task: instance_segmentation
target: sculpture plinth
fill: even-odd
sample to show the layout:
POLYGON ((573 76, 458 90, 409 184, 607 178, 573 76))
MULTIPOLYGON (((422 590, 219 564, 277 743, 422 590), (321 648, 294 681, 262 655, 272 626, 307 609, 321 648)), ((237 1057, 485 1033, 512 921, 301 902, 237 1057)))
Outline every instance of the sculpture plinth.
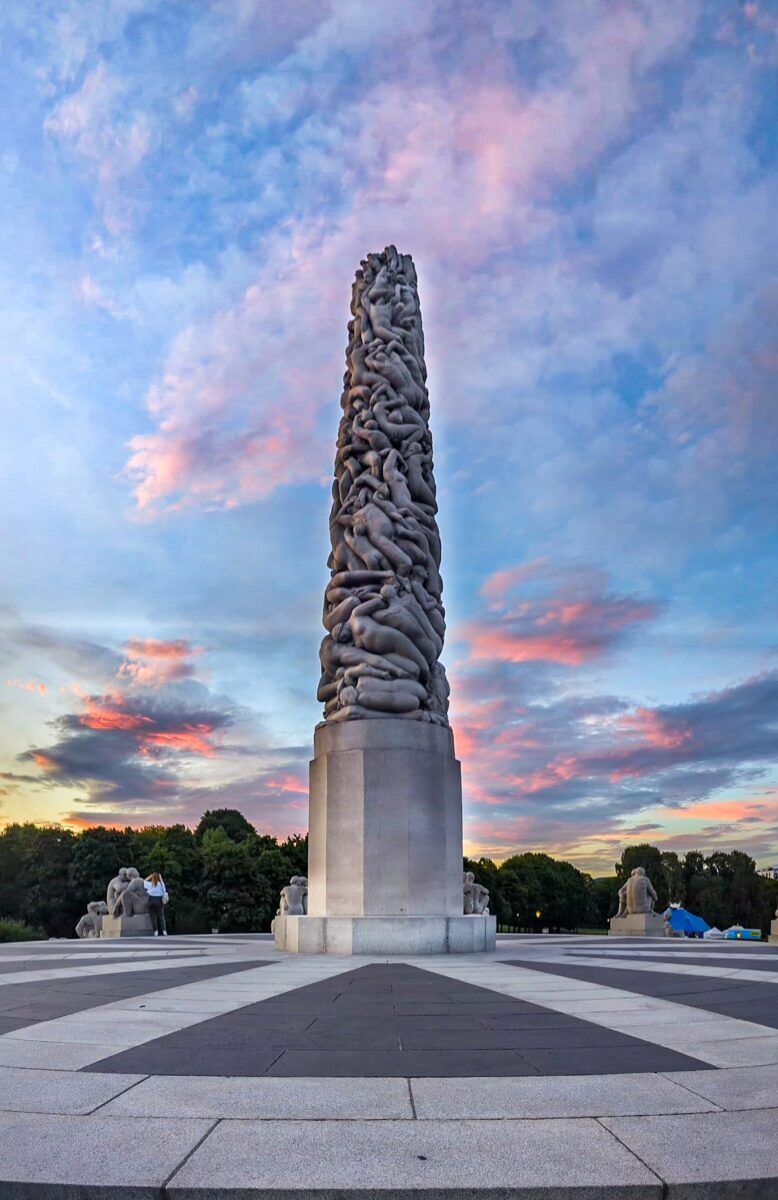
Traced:
POLYGON ((146 912, 130 916, 121 914, 114 916, 109 915, 103 916, 100 935, 101 939, 105 939, 152 936, 153 932, 151 917, 146 912))
POLYGON ((308 914, 278 916, 273 926, 278 948, 307 953, 373 954, 470 952, 494 947, 494 919, 488 915, 462 915, 462 818, 460 768, 454 753, 453 734, 447 726, 388 719, 321 724, 315 732, 315 755, 310 767, 308 914))
POLYGON ((646 912, 611 917, 609 924, 609 935, 622 937, 629 936, 652 937, 661 937, 665 936, 664 925, 661 915, 654 912, 646 912))
POLYGON ((324 722, 317 728, 310 777, 309 867, 305 904, 299 880, 286 889, 273 929, 279 948, 314 953, 413 953, 482 950, 494 946, 495 922, 487 913, 463 912, 461 781, 448 719, 448 684, 440 657, 445 632, 437 510, 423 336, 415 269, 411 258, 390 247, 363 260, 354 284, 330 515, 330 580, 325 592, 318 697, 324 706, 324 722))

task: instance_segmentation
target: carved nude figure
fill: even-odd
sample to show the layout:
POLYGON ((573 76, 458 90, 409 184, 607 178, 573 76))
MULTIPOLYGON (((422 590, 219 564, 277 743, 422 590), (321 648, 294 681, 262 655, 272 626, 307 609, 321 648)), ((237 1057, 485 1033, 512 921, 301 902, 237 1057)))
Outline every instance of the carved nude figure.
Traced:
POLYGON ((332 578, 325 594, 323 621, 326 633, 320 652, 322 672, 318 692, 328 721, 393 715, 447 725, 448 687, 440 658, 445 630, 439 569, 441 550, 437 526, 423 332, 413 262, 389 246, 382 254, 368 254, 357 273, 351 300, 351 318, 341 405, 343 413, 338 431, 330 524, 332 578))
POLYGON ((129 917, 149 913, 149 899, 144 882, 135 868, 127 868, 128 882, 126 887, 122 892, 118 904, 117 915, 121 914, 129 917))
POLYGON ((308 880, 304 876, 293 876, 290 881, 281 891, 280 905, 277 914, 292 915, 307 915, 308 880))
POLYGON ((643 867, 633 869, 629 878, 619 890, 619 908, 617 916, 622 916, 653 912, 657 894, 653 886, 647 876, 643 867))
POLYGON ((113 916, 117 915, 118 906, 120 901, 121 895, 128 885, 129 881, 128 871, 131 869, 126 867, 121 867, 115 877, 109 881, 107 891, 106 902, 109 914, 113 916))
POLYGON ((477 914, 488 914, 489 890, 475 881, 474 872, 463 872, 463 911, 465 915, 477 914))
POLYGON ((80 919, 75 928, 75 932, 79 938, 99 938, 103 915, 108 915, 108 907, 106 901, 92 901, 87 904, 87 911, 80 919))

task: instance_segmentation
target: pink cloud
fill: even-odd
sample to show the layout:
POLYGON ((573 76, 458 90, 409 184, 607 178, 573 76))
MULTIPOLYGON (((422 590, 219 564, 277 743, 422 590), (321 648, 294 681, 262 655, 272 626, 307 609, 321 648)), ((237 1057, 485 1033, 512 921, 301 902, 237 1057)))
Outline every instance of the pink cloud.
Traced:
POLYGON ((24 690, 36 692, 41 696, 45 695, 47 690, 46 685, 42 683, 33 681, 27 681, 19 679, 8 679, 5 686, 18 688, 24 690))
POLYGON ((168 641, 150 638, 143 639, 135 638, 126 642, 124 646, 126 656, 119 669, 118 676, 121 680, 135 685, 156 687, 179 680, 190 678, 193 674, 192 658, 200 656, 205 652, 202 647, 194 646, 182 639, 168 641))
POLYGON ((483 584, 482 593, 490 602, 490 610, 457 629, 455 637, 468 643, 468 661, 487 660, 512 663, 547 662, 568 666, 578 666, 602 657, 631 628, 651 620, 656 616, 657 608, 653 602, 609 594, 605 589, 605 581, 599 573, 557 569, 543 559, 496 572, 483 584))
MULTIPOLYGON (((147 406, 156 428, 133 438, 128 468, 139 512, 147 516, 192 506, 225 508, 262 499, 280 487, 320 479, 329 467, 351 278, 364 252, 391 241, 418 254, 422 273, 422 303, 435 325, 467 329, 459 309, 478 312, 484 303, 481 270, 504 245, 521 246, 553 227, 557 217, 545 204, 551 186, 571 179, 616 140, 640 103, 640 76, 678 48, 694 28, 694 13, 666 13, 660 23, 649 5, 638 10, 615 8, 602 20, 572 25, 564 36, 564 69, 531 94, 512 83, 509 55, 497 49, 488 82, 484 82, 480 55, 453 71, 431 60, 420 75, 392 69, 356 102, 331 114, 327 155, 339 157, 341 178, 350 181, 347 206, 323 222, 318 195, 312 212, 277 226, 261 245, 262 266, 253 285, 230 307, 215 314, 206 324, 183 331, 173 343, 162 378, 148 391, 147 406), (326 432, 319 428, 322 415, 332 414, 326 432)), ((314 38, 319 58, 335 52, 334 30, 323 21, 314 38)), ((287 72, 306 71, 303 50, 284 67, 287 72)), ((436 351, 444 357, 451 336, 443 332, 436 351)))

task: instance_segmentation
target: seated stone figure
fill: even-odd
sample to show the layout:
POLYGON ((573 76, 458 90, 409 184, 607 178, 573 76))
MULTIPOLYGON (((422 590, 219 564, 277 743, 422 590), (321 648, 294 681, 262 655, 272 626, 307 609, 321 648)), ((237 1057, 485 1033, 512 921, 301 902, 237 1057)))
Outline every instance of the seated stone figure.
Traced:
POLYGON ((307 915, 308 884, 307 877, 299 876, 293 876, 289 884, 281 890, 280 905, 277 915, 307 915))
POLYGON ((484 887, 475 881, 473 872, 463 872, 463 911, 465 915, 488 915, 489 891, 484 887))
POLYGON ((105 901, 92 901, 87 904, 87 912, 80 919, 75 928, 75 932, 79 938, 99 938, 103 915, 108 915, 108 907, 105 901))
POLYGON ((149 908, 149 899, 144 882, 135 868, 126 868, 128 884, 121 892, 116 911, 116 915, 132 916, 148 914, 149 908))
POLYGON ((657 894, 653 886, 647 876, 643 867, 637 867, 631 871, 630 877, 619 890, 619 908, 617 917, 653 912, 657 894))
POLYGON ((118 915, 120 911, 119 904, 121 895, 126 888, 129 882, 128 872, 133 868, 121 867, 115 877, 108 884, 106 900, 109 915, 114 916, 118 915))

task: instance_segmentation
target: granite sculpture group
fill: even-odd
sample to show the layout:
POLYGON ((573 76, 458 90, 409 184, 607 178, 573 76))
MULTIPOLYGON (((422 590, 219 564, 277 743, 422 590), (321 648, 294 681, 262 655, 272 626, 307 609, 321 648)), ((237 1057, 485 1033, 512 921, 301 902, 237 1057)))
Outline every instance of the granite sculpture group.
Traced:
POLYGON ((284 900, 273 926, 278 948, 315 953, 414 953, 482 950, 494 946, 495 924, 476 885, 463 899, 461 782, 448 715, 449 686, 440 660, 445 632, 429 400, 416 272, 412 259, 392 246, 364 258, 353 284, 330 516, 330 580, 325 590, 318 693, 325 719, 316 727, 310 773, 308 898, 301 913, 299 895, 284 900))
POLYGON ((135 867, 121 867, 115 877, 109 882, 105 901, 92 901, 88 903, 86 912, 76 925, 76 935, 81 938, 104 938, 151 935, 153 931, 149 910, 148 895, 139 872, 135 867))
POLYGON ((413 260, 390 246, 382 255, 369 254, 357 274, 353 290, 341 419, 337 442, 330 525, 332 575, 325 593, 323 623, 327 632, 319 649, 322 672, 318 692, 328 722, 364 718, 408 718, 447 725, 449 691, 444 668, 439 662, 445 630, 440 572, 441 544, 435 517, 437 511, 422 326, 413 260))

